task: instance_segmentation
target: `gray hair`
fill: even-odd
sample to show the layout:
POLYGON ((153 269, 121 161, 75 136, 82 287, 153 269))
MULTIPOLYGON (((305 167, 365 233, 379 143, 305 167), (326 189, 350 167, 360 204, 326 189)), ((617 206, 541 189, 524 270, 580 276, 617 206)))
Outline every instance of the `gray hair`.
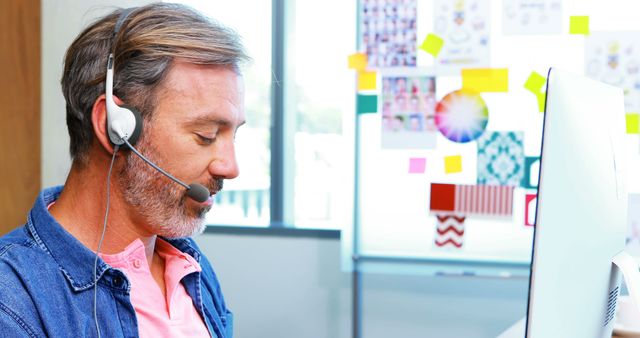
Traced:
POLYGON ((68 49, 65 56, 64 70, 61 82, 63 94, 66 100, 67 124, 70 137, 70 153, 75 163, 87 164, 88 154, 94 136, 91 117, 94 101, 104 92, 107 59, 110 52, 114 52, 114 94, 131 106, 139 110, 145 121, 150 121, 156 105, 157 92, 176 58, 193 64, 226 66, 238 73, 241 64, 250 60, 236 32, 184 5, 163 3, 153 3, 133 10, 129 13, 117 35, 113 36, 115 24, 124 10, 119 9, 98 20, 81 32, 68 49))

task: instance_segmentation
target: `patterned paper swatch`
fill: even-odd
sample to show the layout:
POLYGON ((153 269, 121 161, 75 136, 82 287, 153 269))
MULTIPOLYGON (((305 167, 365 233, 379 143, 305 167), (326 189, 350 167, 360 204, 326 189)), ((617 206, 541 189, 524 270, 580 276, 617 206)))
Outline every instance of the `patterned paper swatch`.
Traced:
POLYGON ((444 215, 436 215, 437 221, 436 231, 434 245, 439 248, 443 248, 462 249, 464 242, 464 224, 466 217, 462 215, 453 215, 446 214, 444 215))
POLYGON ((431 188, 430 211, 437 214, 446 213, 461 213, 468 216, 479 215, 485 216, 508 217, 512 216, 513 212, 513 202, 514 188, 507 186, 475 185, 459 185, 432 183, 431 188))
POLYGON ((524 176, 524 165, 525 159, 523 147, 523 132, 488 132, 478 139, 478 150, 477 163, 478 167, 477 178, 477 184, 516 186, 520 186, 524 176))

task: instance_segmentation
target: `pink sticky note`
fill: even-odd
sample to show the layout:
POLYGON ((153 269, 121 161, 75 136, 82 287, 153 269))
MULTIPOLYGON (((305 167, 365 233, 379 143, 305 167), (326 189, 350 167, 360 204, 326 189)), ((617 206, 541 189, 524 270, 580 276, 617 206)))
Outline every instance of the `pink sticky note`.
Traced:
POLYGON ((424 173, 426 168, 426 158, 410 158, 409 165, 409 173, 424 173))

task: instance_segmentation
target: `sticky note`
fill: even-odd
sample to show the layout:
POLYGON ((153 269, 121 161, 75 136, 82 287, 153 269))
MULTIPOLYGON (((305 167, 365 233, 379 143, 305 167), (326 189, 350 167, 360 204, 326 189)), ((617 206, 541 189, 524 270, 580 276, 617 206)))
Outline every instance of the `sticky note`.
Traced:
POLYGON ((435 57, 438 55, 442 47, 443 47, 444 41, 442 38, 435 34, 428 34, 420 47, 420 49, 421 49, 435 57))
POLYGON ((640 132, 640 118, 639 120, 640 115, 636 113, 630 113, 626 114, 626 130, 627 134, 639 134, 640 132))
POLYGON ((570 34, 577 34, 588 35, 589 33, 589 17, 587 16, 571 16, 570 19, 570 34))
POLYGON ((544 112, 545 106, 546 97, 546 93, 537 93, 536 95, 537 99, 538 107, 539 112, 544 112))
POLYGON ((365 70, 367 66, 368 61, 367 56, 365 53, 354 53, 356 54, 349 55, 348 58, 348 68, 353 69, 360 71, 365 70))
POLYGON ((378 95, 369 95, 357 94, 357 114, 373 113, 377 113, 377 109, 378 95))
POLYGON ((449 174, 454 173, 458 173, 462 171, 462 157, 459 155, 455 155, 453 156, 446 156, 444 159, 445 169, 445 173, 449 174))
POLYGON ((409 163, 409 173, 416 174, 420 173, 424 173, 426 169, 426 158, 410 158, 409 163))
POLYGON ((501 69, 481 68, 479 69, 464 69, 461 71, 462 79, 462 85, 463 89, 470 89, 479 92, 508 92, 508 69, 504 68, 501 69))
POLYGON ((377 85, 376 82, 376 72, 372 71, 360 71, 358 74, 358 90, 375 90, 377 85))
POLYGON ((525 83, 524 87, 528 90, 535 94, 539 93, 546 82, 546 78, 538 73, 534 71, 533 71, 528 78, 525 83))

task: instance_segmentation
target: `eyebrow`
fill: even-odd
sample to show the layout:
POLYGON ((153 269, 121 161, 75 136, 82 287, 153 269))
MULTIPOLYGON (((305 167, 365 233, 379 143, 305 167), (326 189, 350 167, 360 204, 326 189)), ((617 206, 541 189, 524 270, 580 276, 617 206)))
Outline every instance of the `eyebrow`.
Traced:
MULTIPOLYGON (((203 116, 199 116, 188 120, 183 124, 186 126, 191 126, 212 125, 216 125, 224 127, 230 127, 233 125, 231 121, 227 119, 223 118, 215 117, 203 116)), ((247 122, 243 120, 236 128, 236 129, 245 124, 247 122)))

